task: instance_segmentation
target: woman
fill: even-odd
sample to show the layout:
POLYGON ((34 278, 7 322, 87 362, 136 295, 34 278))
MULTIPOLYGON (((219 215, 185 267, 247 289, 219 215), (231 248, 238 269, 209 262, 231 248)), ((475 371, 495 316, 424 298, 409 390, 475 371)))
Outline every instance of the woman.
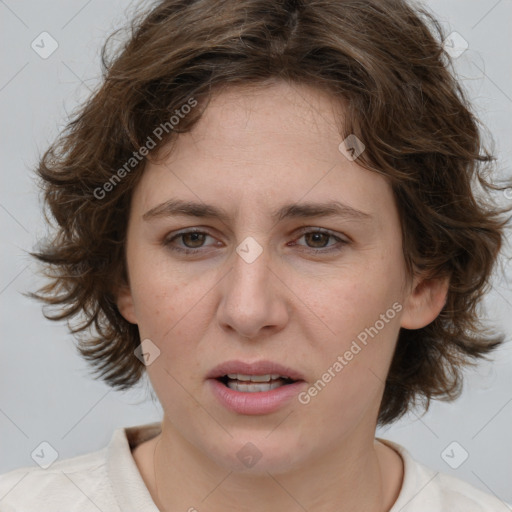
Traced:
POLYGON ((97 333, 80 343, 80 350, 112 388, 129 389, 147 372, 165 414, 159 423, 117 430, 105 450, 57 462, 46 469, 21 468, 0 477, 0 490, 6 510, 91 510, 404 511, 507 511, 505 502, 449 475, 436 473, 415 461, 401 445, 375 438, 375 429, 401 417, 420 398, 454 398, 459 390, 461 368, 497 347, 504 337, 489 334, 479 323, 474 308, 481 298, 502 245, 505 213, 472 192, 471 181, 479 176, 485 189, 497 188, 482 177, 493 158, 481 146, 479 130, 462 90, 446 68, 446 54, 427 24, 442 35, 436 20, 400 0, 358 2, 241 0, 186 2, 167 0, 140 19, 128 44, 107 65, 104 83, 42 159, 38 169, 56 225, 54 240, 34 256, 47 265, 50 282, 34 296, 60 309, 53 320, 86 315, 73 331, 83 334, 92 325, 97 333))

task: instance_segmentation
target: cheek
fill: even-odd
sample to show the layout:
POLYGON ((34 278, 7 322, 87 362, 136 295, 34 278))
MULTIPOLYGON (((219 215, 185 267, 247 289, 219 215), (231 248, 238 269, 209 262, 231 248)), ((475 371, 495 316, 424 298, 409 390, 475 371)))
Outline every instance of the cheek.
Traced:
POLYGON ((192 357, 195 344, 194 340, 200 335, 198 331, 199 327, 198 323, 191 320, 200 308, 195 296, 188 287, 168 282, 159 276, 145 275, 143 280, 132 282, 132 289, 134 297, 134 306, 138 322, 138 327, 141 340, 149 339, 160 351, 159 356, 155 363, 147 367, 148 375, 165 379, 164 368, 174 375, 176 362, 186 360, 189 367, 193 364, 192 357))
POLYGON ((147 337, 153 336, 158 339, 164 335, 165 331, 179 325, 188 314, 194 314, 194 305, 200 301, 200 291, 196 279, 188 273, 186 278, 183 273, 171 267, 159 249, 147 248, 147 251, 134 251, 130 267, 133 271, 130 277, 134 306, 137 316, 139 327, 147 337))
POLYGON ((141 339, 150 339, 159 350, 159 356, 146 369, 152 385, 164 408, 173 415, 189 415, 186 411, 193 410, 195 402, 190 400, 189 393, 196 394, 197 379, 193 376, 200 374, 198 343, 202 339, 204 327, 201 319, 207 320, 207 315, 203 312, 204 302, 200 302, 205 290, 200 293, 194 286, 186 285, 158 277, 146 276, 147 278, 139 283, 136 296, 136 304, 141 339))
POLYGON ((399 269, 391 264, 386 271, 374 265, 373 270, 370 268, 344 275, 336 280, 329 280, 329 286, 315 286, 315 299, 310 302, 312 311, 318 311, 318 316, 326 327, 324 335, 314 348, 318 355, 315 374, 317 381, 313 395, 317 393, 321 400, 311 395, 311 402, 328 402, 332 408, 330 413, 336 417, 340 414, 357 414, 376 398, 383 388, 387 373, 392 357, 400 325, 401 298, 400 294, 399 269), (340 408, 345 408, 343 413, 340 408))
POLYGON ((314 423, 313 428, 322 431, 326 424, 342 426, 356 425, 366 413, 378 408, 384 388, 387 373, 392 357, 397 331, 396 321, 390 320, 381 330, 375 329, 374 323, 365 324, 358 319, 361 327, 352 326, 351 332, 356 333, 352 336, 340 336, 327 347, 320 347, 316 366, 315 379, 302 397, 301 406, 309 408, 308 419, 314 423))
MULTIPOLYGON (((336 275, 331 275, 330 278, 303 286, 302 290, 309 290, 309 298, 305 297, 304 301, 309 307, 324 324, 334 344, 347 341, 354 338, 367 327, 375 324, 395 303, 401 301, 400 286, 400 272, 396 265, 384 265, 380 267, 376 263, 366 266, 353 266, 345 268, 336 275)), ((386 318, 386 329, 396 316, 396 310, 391 310, 386 318)))

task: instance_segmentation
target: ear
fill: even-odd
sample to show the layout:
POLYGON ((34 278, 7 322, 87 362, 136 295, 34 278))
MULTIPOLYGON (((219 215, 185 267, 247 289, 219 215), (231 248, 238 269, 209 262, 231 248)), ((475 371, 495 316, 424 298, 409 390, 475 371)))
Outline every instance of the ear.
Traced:
POLYGON ((449 284, 449 276, 444 278, 428 279, 415 279, 412 290, 406 300, 404 306, 404 312, 401 319, 401 327, 408 329, 419 329, 426 326, 435 320, 443 308, 446 303, 449 284))
POLYGON ((137 322, 133 300, 132 294, 130 289, 128 285, 124 285, 119 288, 117 295, 116 303, 119 311, 124 318, 129 322, 133 324, 137 324, 137 322))

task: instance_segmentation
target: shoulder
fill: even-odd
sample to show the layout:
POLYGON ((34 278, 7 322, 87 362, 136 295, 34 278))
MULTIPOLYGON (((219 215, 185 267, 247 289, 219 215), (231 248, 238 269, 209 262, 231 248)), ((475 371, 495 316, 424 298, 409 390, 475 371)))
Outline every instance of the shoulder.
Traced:
POLYGON ((481 490, 465 481, 448 474, 442 473, 438 473, 434 482, 435 487, 441 498, 443 506, 448 510, 455 512, 459 511, 462 512, 509 512, 512 510, 508 504, 497 497, 481 490))
POLYGON ((401 490, 397 499, 390 512, 447 512, 511 512, 510 505, 493 495, 485 492, 463 480, 442 472, 433 470, 415 460, 407 449, 396 443, 382 439, 378 439, 399 453, 404 463, 404 476, 401 490))
POLYGON ((120 512, 126 510, 158 510, 155 506, 134 461, 131 450, 141 443, 160 433, 160 422, 117 429, 112 433, 111 441, 102 449, 82 455, 56 461, 45 469, 38 466, 22 467, 0 475, 0 512, 59 512, 63 511, 86 512, 120 512))
POLYGON ((107 476, 106 459, 106 448, 90 453, 54 462, 49 468, 45 469, 38 466, 31 466, 21 467, 0 475, 0 509, 4 512, 53 512, 57 510, 71 509, 82 512, 105 510, 118 510, 113 508, 109 498, 111 493, 107 476))

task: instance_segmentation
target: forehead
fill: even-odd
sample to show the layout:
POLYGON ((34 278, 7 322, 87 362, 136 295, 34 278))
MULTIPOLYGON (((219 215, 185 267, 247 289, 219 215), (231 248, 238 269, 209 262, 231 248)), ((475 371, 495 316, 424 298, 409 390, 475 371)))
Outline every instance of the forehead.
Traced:
POLYGON ((263 88, 234 87, 213 95, 201 118, 191 131, 179 135, 168 153, 162 152, 158 163, 148 163, 136 195, 145 213, 159 204, 173 198, 191 202, 202 202, 216 205, 226 213, 252 209, 262 215, 275 216, 279 208, 292 203, 338 201, 352 208, 376 213, 383 209, 389 210, 394 202, 389 185, 383 176, 363 168, 340 152, 343 105, 340 101, 323 91, 306 86, 279 83, 263 88))
MULTIPOLYGON (((328 161, 330 155, 325 153, 325 146, 333 144, 336 149, 340 141, 344 112, 343 101, 321 90, 306 85, 278 82, 267 86, 235 86, 214 94, 200 121, 191 133, 195 141, 208 145, 206 138, 210 141, 209 150, 215 152, 216 147, 227 155, 229 149, 236 151, 242 148, 247 152, 252 148, 259 150, 262 159, 266 157, 266 153, 278 146, 283 149, 283 153, 287 150, 295 151, 299 158, 306 150, 315 159, 328 161)), ((255 150, 251 156, 256 157, 255 150)))

